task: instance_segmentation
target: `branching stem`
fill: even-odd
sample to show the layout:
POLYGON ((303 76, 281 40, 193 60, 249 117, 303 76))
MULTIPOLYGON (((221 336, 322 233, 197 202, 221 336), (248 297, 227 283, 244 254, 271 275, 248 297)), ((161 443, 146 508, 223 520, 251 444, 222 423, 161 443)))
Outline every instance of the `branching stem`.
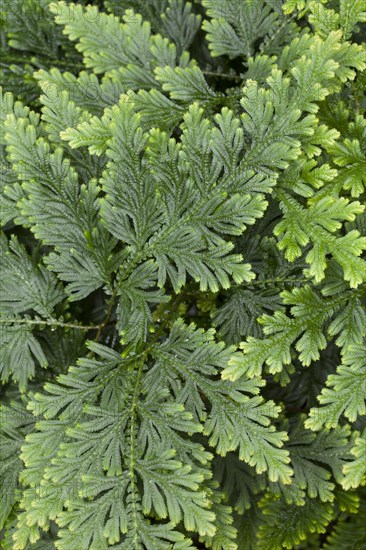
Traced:
POLYGON ((137 373, 132 402, 131 409, 130 439, 130 458, 129 471, 131 487, 131 500, 133 520, 133 535, 132 544, 133 548, 137 550, 139 548, 138 539, 139 534, 138 523, 138 514, 136 489, 135 470, 135 453, 136 435, 135 431, 136 427, 136 411, 140 389, 141 377, 143 368, 145 361, 146 353, 144 353, 141 360, 137 373))
POLYGON ((45 326, 67 328, 76 329, 84 331, 99 330, 101 326, 106 326, 102 324, 94 325, 82 325, 74 323, 66 323, 59 321, 54 320, 28 319, 22 319, 0 318, 0 325, 14 324, 16 325, 23 324, 28 325, 45 326))

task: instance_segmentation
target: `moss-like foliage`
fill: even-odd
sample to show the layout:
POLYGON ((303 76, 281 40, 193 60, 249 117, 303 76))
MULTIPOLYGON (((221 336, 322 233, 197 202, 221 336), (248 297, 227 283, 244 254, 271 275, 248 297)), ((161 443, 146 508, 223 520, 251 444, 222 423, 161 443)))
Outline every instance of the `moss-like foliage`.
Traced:
POLYGON ((4 550, 182 550, 208 548, 215 550, 348 549, 365 547, 366 400, 366 90, 365 3, 361 0, 140 0, 54 3, 47 0, 2 2, 1 114, 0 355, 1 402, 0 411, 0 539, 4 550))

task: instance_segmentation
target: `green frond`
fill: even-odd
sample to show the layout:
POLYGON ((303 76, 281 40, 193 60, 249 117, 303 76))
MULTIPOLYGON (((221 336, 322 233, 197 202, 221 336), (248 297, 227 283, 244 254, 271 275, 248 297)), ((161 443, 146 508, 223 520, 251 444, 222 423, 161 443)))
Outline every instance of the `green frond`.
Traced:
POLYGON ((11 325, 1 325, 0 337, 1 357, 1 377, 2 381, 6 382, 11 378, 18 383, 21 391, 26 389, 28 379, 33 378, 36 370, 36 365, 46 369, 48 362, 43 350, 38 340, 33 333, 32 327, 25 324, 16 325, 17 318, 14 317, 8 321, 14 323, 11 325))
POLYGON ((49 72, 43 69, 36 72, 34 76, 41 87, 43 94, 47 96, 53 103, 53 107, 57 107, 58 101, 63 92, 68 92, 70 100, 74 102, 76 106, 96 116, 101 116, 105 108, 110 107, 117 103, 121 94, 125 93, 125 88, 118 82, 113 81, 111 78, 107 77, 98 78, 95 74, 85 71, 81 71, 77 77, 68 71, 62 72, 57 68, 51 68, 49 72))
POLYGON ((14 236, 9 242, 4 234, 0 232, 0 253, 2 260, 2 270, 0 278, 0 306, 1 316, 11 316, 26 312, 28 310, 33 310, 43 317, 51 318, 55 305, 65 298, 61 284, 57 281, 56 277, 41 265, 37 265, 29 256, 24 248, 14 236), (26 280, 26 285, 21 284, 26 280))
MULTIPOLYGON (((91 68, 97 73, 106 73, 118 68, 132 60, 124 49, 123 45, 132 40, 126 37, 127 28, 121 24, 117 17, 99 12, 98 8, 90 5, 85 8, 81 5, 60 2, 50 4, 51 13, 55 16, 56 23, 64 26, 64 32, 72 41, 78 41, 77 48, 83 55, 86 67, 91 68), (109 43, 104 42, 108 35, 109 43), (111 36, 114 40, 112 44, 110 40, 111 36)), ((146 42, 149 38, 149 26, 146 22, 142 31, 145 35, 145 49, 146 42)), ((134 19, 142 23, 141 17, 130 12, 131 24, 134 19)))
MULTIPOLYGON (((134 530, 136 540, 143 540, 145 527, 149 533, 145 516, 153 512, 161 519, 168 518, 173 526, 183 520, 186 529, 210 538, 215 536, 214 515, 209 509, 210 490, 205 489, 205 480, 211 477, 208 466, 211 455, 198 443, 188 443, 184 433, 203 432, 222 455, 239 447, 239 456, 256 467, 259 472, 267 470, 271 479, 289 482, 290 469, 286 452, 280 449, 286 436, 270 427, 270 419, 277 415, 277 408, 257 397, 258 383, 237 384, 214 382, 210 379, 225 363, 231 351, 213 342, 213 334, 176 322, 167 341, 151 348, 152 363, 148 369, 143 357, 130 356, 124 359, 117 353, 100 345, 90 344, 90 349, 100 356, 98 360, 84 358, 55 384, 45 384, 46 393, 35 395, 29 406, 32 411, 45 419, 38 423, 39 432, 29 436, 21 454, 26 466, 22 480, 36 489, 41 498, 35 501, 27 514, 27 524, 44 527, 51 518, 58 517, 62 545, 67 548, 81 540, 83 530, 87 528, 89 544, 101 544, 105 539, 112 543, 125 532, 127 541, 134 530), (51 451, 54 459, 50 460, 49 450, 44 456, 38 445, 43 438, 49 438, 47 419, 53 419, 54 441, 64 432, 67 440, 51 451), (46 504, 62 486, 67 511, 62 513, 58 503, 49 516, 46 504), (108 511, 110 520, 103 519, 103 531, 96 530, 96 526, 108 511), (41 478, 47 480, 47 485, 37 487, 41 478), (79 487, 70 498, 75 482, 79 487), (98 365, 99 373, 95 379, 95 369, 98 365), (229 436, 228 447, 223 438, 229 436), (112 504, 120 501, 118 509, 112 504)), ((223 530, 221 537, 230 536, 223 530)))
POLYGON ((298 10, 299 12, 304 9, 307 3, 307 0, 286 0, 284 4, 284 12, 288 14, 293 12, 294 10, 298 10))
MULTIPOLYGON (((301 491, 295 505, 304 505, 307 497, 314 499, 318 498, 322 502, 333 502, 335 498, 335 492, 336 484, 343 484, 343 469, 348 469, 350 462, 350 445, 349 441, 350 431, 348 427, 338 428, 332 431, 323 430, 316 434, 304 429, 304 418, 295 421, 291 419, 289 429, 289 441, 286 446, 290 453, 294 473, 293 484, 301 491)), ((283 496, 286 500, 286 492, 283 496)), ((290 497, 289 502, 293 502, 290 497)))
POLYGON ((263 516, 263 523, 259 526, 258 543, 258 548, 262 550, 281 550, 285 548, 291 549, 305 540, 312 533, 325 533, 327 525, 333 519, 333 506, 329 503, 324 503, 316 499, 307 499, 303 506, 296 506, 287 504, 283 499, 274 499, 270 497, 265 497, 261 503, 263 516))
POLYGON ((218 97, 216 93, 209 87, 200 68, 196 66, 183 68, 166 66, 167 67, 157 67, 155 71, 157 80, 161 83, 163 90, 169 93, 171 99, 178 100, 188 103, 196 101, 212 101, 218 97))
POLYGON ((90 5, 86 7, 71 3, 60 2, 50 4, 50 10, 55 16, 56 23, 64 26, 64 32, 70 40, 77 41, 76 49, 82 54, 86 68, 93 70, 97 74, 102 73, 130 89, 151 88, 157 86, 153 68, 168 65, 186 67, 189 63, 189 56, 186 51, 179 55, 175 45, 158 35, 152 35, 150 23, 142 19, 141 15, 131 10, 127 10, 122 17, 122 21, 116 16, 100 12, 98 8, 90 5), (109 39, 113 35, 113 42, 109 39))
POLYGON ((9 406, 2 404, 0 407, 0 432, 1 436, 0 453, 1 462, 0 473, 0 480, 1 494, 0 501, 1 505, 0 512, 0 530, 2 530, 15 504, 19 499, 20 492, 19 475, 22 469, 22 463, 19 457, 20 452, 20 448, 24 440, 25 435, 33 429, 34 425, 34 419, 31 413, 27 412, 23 404, 14 402, 9 406))
POLYGON ((271 550, 358 549, 364 548, 366 408, 366 239, 365 6, 363 0, 16 0, 2 2, 0 13, 0 156, 0 266, 0 546, 6 550, 199 550, 271 550))
POLYGON ((331 32, 339 30, 340 26, 340 14, 333 9, 329 9, 326 2, 319 2, 311 1, 309 4, 309 21, 316 32, 323 38, 324 38, 331 32))
POLYGON ((366 512, 366 502, 364 499, 361 503, 360 509, 357 514, 345 515, 339 519, 329 536, 328 536, 324 546, 328 550, 345 550, 353 548, 357 550, 361 550, 364 546, 366 541, 366 536, 364 526, 364 520, 366 512))
POLYGON ((348 40, 351 36, 357 24, 362 22, 366 22, 366 9, 364 3, 360 0, 340 0, 340 26, 343 31, 345 39, 348 40))
POLYGON ((341 415, 345 415, 352 423, 360 416, 365 414, 366 408, 365 404, 366 398, 366 358, 364 350, 364 342, 357 344, 351 344, 347 347, 343 356, 341 365, 337 368, 337 372, 329 376, 327 380, 327 387, 323 389, 319 397, 319 402, 321 407, 311 409, 309 417, 305 424, 310 428, 316 430, 323 426, 328 428, 337 426, 341 415))
POLYGON ((207 38, 212 56, 215 57, 225 55, 232 59, 241 56, 248 58, 253 54, 254 45, 256 41, 276 33, 279 25, 278 18, 278 12, 271 9, 271 3, 264 0, 255 1, 251 0, 246 0, 242 1, 232 0, 224 3, 218 0, 203 0, 203 5, 206 9, 206 14, 211 19, 204 21, 202 28, 207 34, 207 38))
POLYGON ((196 14, 192 10, 192 4, 189 2, 185 2, 182 0, 169 0, 168 7, 162 15, 162 29, 164 33, 170 40, 175 42, 179 56, 190 47, 201 25, 201 16, 196 14))
POLYGON ((224 372, 224 378, 235 380, 244 375, 251 376, 259 376, 265 363, 268 371, 273 374, 280 372, 284 366, 291 364, 292 348, 293 344, 303 365, 309 366, 311 362, 318 359, 320 350, 325 349, 327 342, 324 332, 324 325, 347 300, 349 293, 337 298, 324 299, 307 285, 304 288, 295 289, 291 292, 285 290, 281 294, 283 303, 291 306, 291 316, 286 314, 283 310, 276 310, 274 315, 263 314, 259 319, 265 335, 265 339, 258 339, 248 335, 246 342, 241 343, 242 353, 238 353, 231 358, 227 367, 224 372))
POLYGON ((214 467, 214 477, 218 480, 223 491, 226 499, 232 506, 235 511, 239 514, 243 514, 250 509, 256 496, 266 488, 265 475, 263 474, 258 475, 253 467, 249 466, 244 462, 239 460, 238 455, 230 451, 225 457, 219 456, 215 457, 213 465, 214 467))
POLYGON ((6 138, 9 157, 26 193, 21 205, 21 210, 36 237, 44 243, 55 247, 55 252, 51 252, 46 261, 48 266, 58 272, 61 278, 69 283, 65 289, 74 300, 84 297, 103 284, 108 284, 110 271, 114 268, 111 253, 116 243, 97 222, 99 209, 97 201, 99 190, 95 182, 79 185, 77 174, 59 148, 52 152, 49 144, 42 138, 37 139, 36 131, 27 119, 9 115, 6 122, 6 138))
POLYGON ((366 238, 356 230, 348 232, 346 236, 337 233, 345 221, 353 221, 364 209, 364 205, 357 201, 349 202, 349 200, 342 197, 336 199, 331 196, 325 197, 316 202, 315 201, 306 209, 288 194, 280 193, 281 201, 280 205, 283 213, 283 218, 274 231, 275 235, 281 238, 278 245, 281 250, 285 250, 285 257, 292 262, 302 254, 302 248, 311 243, 312 247, 306 256, 306 261, 309 265, 309 274, 317 283, 324 279, 327 262, 326 258, 330 253, 343 269, 345 281, 349 281, 351 288, 359 286, 366 278, 366 263, 361 256, 366 247, 366 238))
POLYGON ((213 324, 219 328, 219 333, 224 339, 230 343, 238 344, 245 337, 252 336, 257 338, 263 334, 261 326, 256 320, 266 311, 273 311, 281 308, 281 301, 278 295, 266 295, 254 290, 238 289, 232 292, 230 296, 224 304, 212 312, 213 324))
POLYGON ((154 29, 161 30, 161 16, 166 10, 169 4, 169 0, 152 0, 147 3, 145 0, 105 0, 104 5, 107 11, 111 12, 120 17, 124 14, 126 10, 131 9, 135 12, 141 14, 144 20, 149 21, 154 29))
MULTIPOLYGON (((328 148, 329 153, 333 156, 335 164, 341 167, 340 172, 340 177, 342 181, 343 189, 351 191, 351 197, 359 197, 364 191, 366 187, 366 178, 365 173, 366 171, 365 148, 361 149, 361 145, 358 139, 351 140, 346 138, 343 143, 337 143, 332 147, 328 148)), ((366 124, 363 132, 366 138, 366 124)))
POLYGON ((200 537, 199 541, 204 543, 206 547, 212 548, 214 550, 237 550, 238 547, 236 542, 237 532, 236 528, 233 525, 232 509, 222 502, 222 494, 213 488, 217 485, 212 483, 214 494, 212 499, 213 501, 212 510, 215 515, 215 519, 216 533, 212 536, 206 536, 200 537))
POLYGON ((364 430, 362 434, 357 434, 351 452, 354 458, 350 463, 344 465, 343 470, 344 478, 342 481, 342 485, 345 490, 358 487, 366 484, 366 467, 364 457, 365 459, 366 447, 366 430, 364 430))

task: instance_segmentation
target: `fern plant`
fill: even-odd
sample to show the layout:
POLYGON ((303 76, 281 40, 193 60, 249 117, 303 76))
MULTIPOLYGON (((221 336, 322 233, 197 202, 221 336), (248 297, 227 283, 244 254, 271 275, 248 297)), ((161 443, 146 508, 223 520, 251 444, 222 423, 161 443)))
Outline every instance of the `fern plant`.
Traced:
POLYGON ((366 188, 365 7, 362 0, 176 0, 80 2, 2 2, 1 28, 4 50, 1 66, 1 273, 0 277, 1 485, 0 537, 3 550, 175 550, 209 548, 214 550, 353 549, 365 547, 366 419, 366 188))

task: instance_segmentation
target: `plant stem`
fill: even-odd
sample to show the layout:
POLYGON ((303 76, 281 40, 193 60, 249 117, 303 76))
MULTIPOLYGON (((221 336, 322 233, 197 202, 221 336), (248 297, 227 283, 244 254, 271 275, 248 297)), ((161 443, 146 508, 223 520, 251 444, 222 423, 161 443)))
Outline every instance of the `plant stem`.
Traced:
POLYGON ((233 285, 234 287, 239 288, 243 286, 248 286, 264 284, 275 283, 292 283, 296 284, 303 283, 301 284, 308 283, 312 284, 312 281, 308 279, 304 278, 300 279, 290 278, 283 278, 277 277, 279 278, 265 279, 258 279, 248 282, 242 283, 238 285, 233 285))
POLYGON ((139 528, 138 524, 137 491, 135 475, 135 447, 136 443, 135 439, 136 437, 135 430, 136 414, 137 404, 140 392, 141 377, 145 358, 145 353, 143 355, 137 374, 132 401, 131 410, 130 439, 130 458, 129 471, 131 487, 131 500, 133 520, 133 548, 137 550, 138 546, 138 540, 139 528))
POLYGON ((23 319, 0 319, 0 325, 13 324, 21 324, 43 326, 60 327, 65 328, 69 328, 81 330, 85 331, 94 330, 99 330, 102 324, 96 325, 90 325, 88 326, 71 323, 65 323, 60 321, 52 320, 23 319))

